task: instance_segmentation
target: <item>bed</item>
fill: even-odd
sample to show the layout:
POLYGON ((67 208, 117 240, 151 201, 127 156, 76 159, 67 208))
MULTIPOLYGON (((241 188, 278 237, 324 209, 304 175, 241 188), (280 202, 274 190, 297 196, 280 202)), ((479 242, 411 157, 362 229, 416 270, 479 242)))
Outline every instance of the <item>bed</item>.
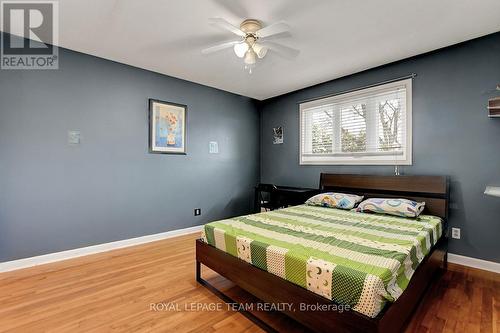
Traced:
MULTIPOLYGON (((448 201, 448 182, 446 177, 432 176, 380 176, 320 174, 320 190, 358 194, 368 197, 402 197, 426 202, 426 210, 417 220, 378 214, 359 213, 354 211, 303 205, 286 208, 281 210, 243 216, 225 220, 212 222, 204 226, 201 239, 196 242, 197 280, 227 300, 231 302, 201 278, 200 264, 206 265, 264 301, 274 303, 288 303, 294 306, 286 314, 316 331, 377 332, 395 332, 401 329, 436 273, 446 265, 447 245, 443 232, 446 228, 448 201), (320 305, 324 306, 322 311, 318 311, 320 305)), ((273 329, 248 313, 244 313, 269 332, 273 329)))

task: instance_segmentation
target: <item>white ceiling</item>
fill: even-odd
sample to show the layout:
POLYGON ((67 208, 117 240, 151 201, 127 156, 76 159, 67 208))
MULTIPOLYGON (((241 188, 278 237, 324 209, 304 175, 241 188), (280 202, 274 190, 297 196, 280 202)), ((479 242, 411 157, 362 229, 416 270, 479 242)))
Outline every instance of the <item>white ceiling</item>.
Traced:
POLYGON ((305 87, 491 33, 500 31, 500 0, 247 0, 60 0, 60 46, 214 87, 258 99, 265 99, 305 87), (233 35, 208 24, 209 17, 222 17, 237 26, 245 18, 257 18, 266 25, 284 19, 291 27, 291 35, 275 41, 301 50, 300 55, 292 61, 281 58, 270 51, 251 75, 244 71, 242 61, 229 49, 205 57, 199 50, 218 42, 233 39, 233 35))

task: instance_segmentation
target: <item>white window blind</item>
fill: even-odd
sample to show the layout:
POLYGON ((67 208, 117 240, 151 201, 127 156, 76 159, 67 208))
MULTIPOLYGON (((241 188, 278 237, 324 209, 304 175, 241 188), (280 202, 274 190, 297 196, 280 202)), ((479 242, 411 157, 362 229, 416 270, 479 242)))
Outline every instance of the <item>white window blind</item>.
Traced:
POLYGON ((408 165, 412 164, 411 153, 411 79, 407 79, 357 91, 307 102, 300 104, 300 164, 373 164, 408 165))

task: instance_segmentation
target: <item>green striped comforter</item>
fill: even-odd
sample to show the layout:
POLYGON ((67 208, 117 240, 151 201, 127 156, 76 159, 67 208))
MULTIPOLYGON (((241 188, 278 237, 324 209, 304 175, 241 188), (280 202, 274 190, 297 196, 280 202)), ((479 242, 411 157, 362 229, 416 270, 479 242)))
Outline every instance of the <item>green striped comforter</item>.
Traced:
POLYGON ((433 216, 421 215, 417 220, 384 215, 360 213, 324 207, 302 205, 274 211, 238 217, 209 223, 205 225, 202 235, 204 241, 217 248, 269 272, 338 303, 349 305, 352 309, 374 318, 387 302, 396 300, 406 288, 416 268, 440 237, 442 233, 441 219, 433 216))

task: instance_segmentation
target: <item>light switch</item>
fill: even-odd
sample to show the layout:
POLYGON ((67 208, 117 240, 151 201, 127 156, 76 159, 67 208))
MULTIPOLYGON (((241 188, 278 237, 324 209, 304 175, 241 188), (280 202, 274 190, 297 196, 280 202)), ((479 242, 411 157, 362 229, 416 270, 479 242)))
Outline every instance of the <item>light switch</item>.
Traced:
POLYGON ((68 144, 75 145, 77 145, 81 143, 81 135, 80 131, 68 131, 68 144))
POLYGON ((209 153, 212 154, 218 154, 219 152, 218 146, 218 142, 214 141, 210 141, 212 142, 209 142, 209 153))

